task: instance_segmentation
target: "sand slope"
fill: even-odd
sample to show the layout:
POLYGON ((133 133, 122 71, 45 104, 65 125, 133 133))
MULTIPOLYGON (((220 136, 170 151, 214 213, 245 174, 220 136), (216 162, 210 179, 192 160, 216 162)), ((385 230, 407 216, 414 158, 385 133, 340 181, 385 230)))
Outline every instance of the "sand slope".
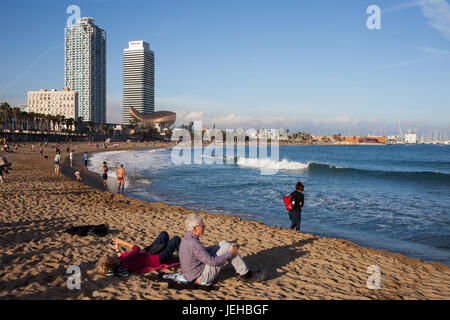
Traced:
MULTIPOLYGON (((150 280, 144 275, 132 275, 126 278, 100 276, 94 273, 94 266, 99 257, 108 252, 107 239, 93 235, 82 237, 69 235, 63 231, 72 225, 109 223, 112 235, 142 246, 148 245, 161 230, 167 230, 170 235, 184 236, 184 219, 193 211, 180 207, 131 199, 94 188, 62 175, 56 175, 53 170, 54 149, 46 148, 45 153, 49 155, 49 159, 39 160, 39 152, 32 153, 29 146, 19 148, 19 153, 7 154, 8 160, 14 163, 9 175, 4 175, 5 184, 0 185, 0 299, 232 299, 450 299, 450 267, 444 264, 424 262, 401 255, 359 246, 348 241, 300 233, 237 218, 198 212, 204 218, 207 229, 202 241, 204 245, 213 245, 224 239, 239 245, 240 254, 252 269, 267 269, 268 279, 260 283, 248 284, 238 279, 231 266, 227 265, 219 277, 216 291, 167 289, 167 284, 150 280), (70 264, 80 266, 82 274, 81 289, 68 290, 66 282, 69 276, 66 271, 70 264), (366 271, 369 265, 377 265, 381 271, 381 290, 369 290, 366 283, 370 274, 366 271)), ((94 146, 79 143, 76 152, 95 151, 94 146)), ((65 149, 67 145, 61 147, 63 159, 67 156, 65 149)))

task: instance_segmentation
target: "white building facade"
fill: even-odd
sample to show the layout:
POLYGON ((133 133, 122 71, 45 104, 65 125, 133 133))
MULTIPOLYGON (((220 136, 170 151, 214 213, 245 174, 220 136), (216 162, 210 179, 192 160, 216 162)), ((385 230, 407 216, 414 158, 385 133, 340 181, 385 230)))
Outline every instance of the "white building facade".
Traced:
POLYGON ((131 119, 129 112, 129 108, 132 107, 139 112, 145 114, 154 113, 154 77, 154 52, 150 48, 147 42, 141 40, 139 41, 131 41, 128 48, 124 49, 123 56, 123 120, 124 124, 129 124, 131 119))
POLYGON ((106 32, 102 29, 95 25, 93 19, 85 17, 80 19, 77 24, 65 28, 65 87, 78 92, 78 117, 82 117, 84 121, 92 121, 95 123, 106 123, 106 32))
POLYGON ((414 133, 409 133, 405 134, 405 143, 410 144, 416 144, 417 142, 417 135, 414 133))
POLYGON ((62 91, 56 91, 54 88, 49 91, 45 89, 41 89, 38 91, 28 91, 27 98, 28 103, 27 108, 27 112, 31 112, 43 114, 55 115, 59 115, 63 116, 67 119, 71 118, 75 120, 78 113, 78 92, 64 88, 62 91))

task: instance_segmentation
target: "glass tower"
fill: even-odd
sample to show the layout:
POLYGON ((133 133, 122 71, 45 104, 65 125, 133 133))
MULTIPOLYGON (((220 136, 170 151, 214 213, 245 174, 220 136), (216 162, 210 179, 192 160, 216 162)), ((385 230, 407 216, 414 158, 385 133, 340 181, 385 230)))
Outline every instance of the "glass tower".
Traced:
POLYGON ((124 49, 123 62, 123 116, 124 124, 129 124, 131 119, 129 112, 129 108, 132 107, 139 112, 145 114, 154 113, 154 52, 149 47, 148 42, 142 41, 133 41, 129 42, 129 47, 124 49))
POLYGON ((106 32, 94 24, 94 19, 85 17, 80 19, 77 24, 65 28, 65 87, 78 92, 78 117, 82 117, 84 121, 92 121, 95 123, 106 123, 106 32))

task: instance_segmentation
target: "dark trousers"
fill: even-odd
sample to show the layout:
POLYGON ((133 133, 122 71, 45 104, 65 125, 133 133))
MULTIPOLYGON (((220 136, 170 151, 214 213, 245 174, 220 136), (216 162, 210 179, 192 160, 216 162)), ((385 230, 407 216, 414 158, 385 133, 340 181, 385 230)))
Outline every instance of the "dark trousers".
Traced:
POLYGON ((296 209, 298 210, 293 210, 289 212, 289 217, 292 223, 290 229, 296 230, 300 231, 301 219, 301 210, 296 209))
POLYGON ((4 170, 5 173, 8 173, 8 169, 9 165, 1 165, 0 168, 0 176, 4 170))
MULTIPOLYGON (((179 248, 181 240, 178 236, 176 236, 169 240, 169 236, 167 232, 166 231, 162 231, 156 238, 151 245, 155 244, 159 244, 164 243, 165 245, 164 249, 160 252, 158 254, 160 260, 160 264, 167 264, 172 256, 173 252, 175 251, 179 251, 179 248)), ((146 249, 150 247, 150 246, 146 248, 146 249)))

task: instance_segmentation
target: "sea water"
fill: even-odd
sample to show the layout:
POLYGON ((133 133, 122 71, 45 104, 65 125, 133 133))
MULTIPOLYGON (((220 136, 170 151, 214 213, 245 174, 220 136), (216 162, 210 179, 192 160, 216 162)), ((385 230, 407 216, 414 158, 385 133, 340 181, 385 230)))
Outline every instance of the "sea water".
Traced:
MULTIPOLYGON (((377 146, 280 146, 278 160, 251 158, 247 149, 245 159, 234 156, 232 161, 217 161, 213 164, 176 164, 171 160, 172 149, 157 149, 134 151, 119 151, 93 154, 89 169, 100 174, 102 161, 107 161, 111 169, 123 163, 127 174, 126 195, 149 201, 159 201, 192 209, 236 216, 246 219, 260 221, 267 225, 289 228, 290 221, 281 196, 290 194, 299 180, 305 185, 305 203, 302 214, 301 232, 346 239, 361 245, 397 252, 428 261, 436 261, 450 264, 450 146, 440 145, 382 145, 377 146), (261 167, 279 169, 275 175, 261 175, 261 167)), ((109 178, 109 188, 116 188, 115 181, 109 178)), ((203 156, 204 160, 215 158, 215 154, 203 156)), ((223 160, 229 159, 224 151, 223 160)), ((112 169, 110 176, 115 177, 112 169)))

